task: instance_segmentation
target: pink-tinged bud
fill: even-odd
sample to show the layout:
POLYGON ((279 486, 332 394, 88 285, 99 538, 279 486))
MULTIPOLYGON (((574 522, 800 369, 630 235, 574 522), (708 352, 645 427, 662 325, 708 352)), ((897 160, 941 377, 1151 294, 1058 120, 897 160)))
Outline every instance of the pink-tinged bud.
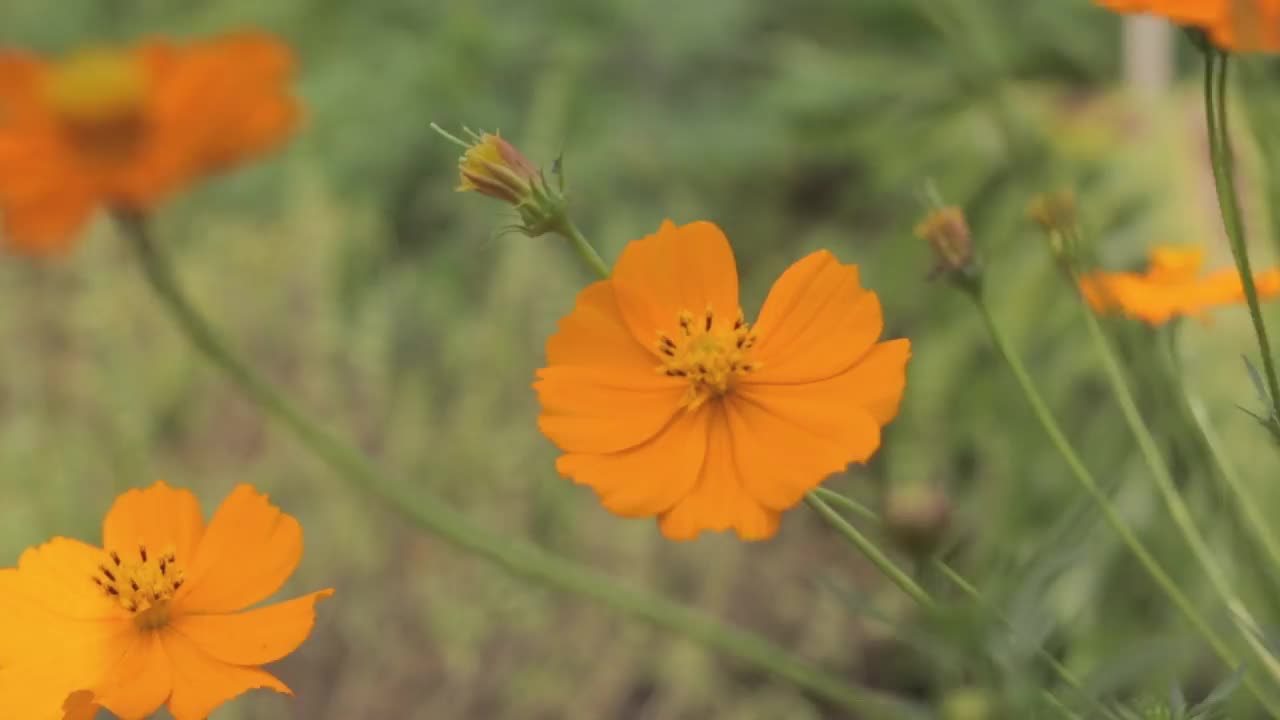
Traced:
POLYGON ((963 212, 959 207, 947 206, 933 211, 915 227, 915 235, 928 242, 935 255, 935 266, 931 276, 947 275, 966 278, 977 275, 977 265, 971 233, 963 212))
POLYGON ((516 206, 532 198, 535 183, 540 182, 541 174, 537 167, 512 145, 497 134, 484 133, 466 150, 459 163, 461 183, 457 189, 461 191, 475 191, 516 206))

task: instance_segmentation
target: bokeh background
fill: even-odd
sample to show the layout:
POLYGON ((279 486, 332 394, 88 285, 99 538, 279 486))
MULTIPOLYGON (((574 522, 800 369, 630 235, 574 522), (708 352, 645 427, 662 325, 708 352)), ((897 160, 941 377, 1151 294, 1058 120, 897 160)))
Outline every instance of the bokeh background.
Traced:
MULTIPOLYGON (((88 3, 0 2, 0 42, 49 54, 156 33, 191 38, 252 25, 277 32, 296 48, 307 124, 281 154, 198 188, 164 208, 156 223, 199 303, 265 374, 405 483, 429 487, 471 518, 751 628, 847 679, 918 701, 946 720, 1033 717, 1043 673, 1029 650, 959 599, 943 620, 925 620, 804 507, 788 514, 776 541, 750 545, 713 535, 685 545, 663 541, 650 522, 615 519, 553 470, 554 448, 536 432, 532 379, 546 339, 590 276, 561 242, 501 232, 515 215, 482 197, 454 193, 458 150, 427 125, 499 129, 541 165, 562 156, 577 221, 609 259, 665 219, 717 221, 736 245, 749 316, 785 265, 822 246, 855 263, 884 304, 888 334, 914 341, 906 400, 875 461, 829 483, 878 508, 922 487, 942 493, 953 514, 945 555, 1013 619, 1021 634, 1045 643, 1097 691, 1139 706, 1175 686, 1194 699, 1227 679, 1081 496, 960 294, 927 279, 932 259, 912 233, 927 186, 969 211, 995 311, 1088 462, 1193 597, 1204 598, 1204 582, 1172 532, 1087 342, 1076 297, 1059 279, 1025 207, 1036 192, 1073 187, 1087 235, 1106 266, 1135 268, 1155 243, 1204 245, 1212 267, 1228 264, 1207 162, 1195 50, 1171 30, 1123 31, 1121 19, 1082 0, 696 0, 440 0, 108 1, 88 3)), ((195 489, 209 510, 239 481, 264 489, 306 528, 307 554, 288 591, 336 586, 307 645, 276 667, 298 698, 253 693, 215 713, 215 720, 394 718, 505 720, 808 720, 855 717, 787 685, 580 600, 529 587, 415 529, 331 475, 186 346, 146 289, 123 241, 103 218, 71 257, 44 263, 10 257, 0 267, 0 562, 56 533, 91 539, 116 493, 161 478, 195 489)), ((1180 328, 1181 363, 1243 475, 1277 509, 1274 450, 1242 407, 1258 405, 1240 355, 1257 352, 1245 311, 1236 307, 1180 328)), ((1229 565, 1237 556, 1237 523, 1223 491, 1178 423, 1182 408, 1142 358, 1164 335, 1123 322, 1110 323, 1185 490, 1229 565)), ((1271 265, 1267 134, 1277 113, 1267 59, 1245 61, 1236 126, 1256 261, 1271 265)), ((1265 627, 1279 604, 1267 578, 1239 573, 1265 627)), ((945 598, 955 593, 922 568, 921 580, 945 598)))

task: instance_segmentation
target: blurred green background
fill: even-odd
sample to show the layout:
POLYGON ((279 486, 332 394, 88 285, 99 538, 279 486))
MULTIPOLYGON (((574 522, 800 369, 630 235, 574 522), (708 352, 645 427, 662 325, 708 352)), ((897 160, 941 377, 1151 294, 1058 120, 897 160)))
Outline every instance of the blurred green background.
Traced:
MULTIPOLYGON (((307 125, 282 154, 197 188, 162 211, 156 225, 200 304, 268 376, 403 482, 428 486, 485 526, 519 536, 757 631, 851 681, 899 694, 950 720, 1045 717, 1036 689, 1049 678, 1028 649, 922 569, 922 582, 955 605, 941 620, 925 619, 804 507, 789 513, 777 540, 749 546, 717 535, 679 546, 662 540, 650 522, 617 519, 553 471, 554 448, 536 432, 532 379, 546 339, 590 275, 558 241, 501 233, 515 214, 479 196, 455 194, 457 150, 427 126, 495 128, 544 166, 562 152, 577 221, 608 259, 665 219, 717 221, 736 245, 749 316, 774 278, 792 261, 821 246, 856 264, 885 307, 887 334, 913 339, 907 396, 876 460, 828 483, 877 507, 921 484, 944 493, 953 511, 945 555, 1031 638, 1044 643, 1100 694, 1140 706, 1178 686, 1194 700, 1231 675, 1213 661, 1082 497, 992 349, 975 313, 946 285, 927 282, 929 250, 911 235, 926 184, 967 209, 986 263, 991 303, 1087 461, 1187 590, 1219 622, 1224 617, 1166 519, 1085 337, 1075 296, 1059 279, 1024 208, 1035 192, 1074 187, 1087 233, 1107 266, 1135 267, 1154 243, 1204 244, 1214 268, 1231 262, 1216 219, 1192 46, 1175 37, 1174 84, 1150 88, 1124 79, 1121 19, 1085 2, 1004 0, 548 0, 526 4, 499 0, 251 0, 49 2, 0 2, 0 42, 47 53, 152 34, 196 37, 251 25, 277 32, 297 49, 307 125)), ((196 490, 209 512, 237 482, 253 482, 304 523, 308 553, 288 590, 336 586, 307 645, 276 668, 298 698, 255 692, 215 712, 215 720, 283 718, 735 720, 854 718, 810 695, 580 600, 528 587, 410 527, 330 474, 189 349, 150 296, 121 238, 101 219, 70 258, 48 263, 9 258, 0 268, 0 561, 56 533, 91 539, 116 493, 161 478, 196 490)), ((1276 511, 1275 457, 1264 432, 1239 408, 1258 405, 1239 356, 1257 353, 1246 312, 1236 307, 1180 329, 1181 363, 1245 477, 1276 511)), ((1122 321, 1109 324, 1125 348, 1146 409, 1187 493, 1265 629, 1280 617, 1271 579, 1249 571, 1229 501, 1185 432, 1179 402, 1142 358, 1165 337, 1122 321)), ((1247 60, 1239 137, 1257 262, 1270 265, 1266 135, 1250 140, 1245 117, 1273 128, 1267 59, 1247 60)))

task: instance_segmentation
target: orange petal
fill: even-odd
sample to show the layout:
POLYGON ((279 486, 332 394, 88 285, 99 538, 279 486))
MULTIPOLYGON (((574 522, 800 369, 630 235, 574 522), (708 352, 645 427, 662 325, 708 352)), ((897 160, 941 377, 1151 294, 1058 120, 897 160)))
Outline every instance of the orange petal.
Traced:
POLYGON ((190 562, 204 529, 204 523, 199 502, 194 494, 184 489, 174 489, 161 480, 146 489, 132 489, 121 495, 112 506, 105 519, 103 528, 104 548, 123 554, 134 554, 143 546, 160 553, 171 546, 182 564, 190 562))
POLYGON ((666 537, 675 540, 691 540, 704 530, 721 531, 734 529, 743 540, 758 540, 770 538, 776 533, 779 522, 779 514, 764 507, 748 494, 743 487, 734 454, 734 447, 724 406, 716 402, 712 407, 712 416, 709 420, 708 441, 705 460, 696 486, 692 492, 659 518, 659 528, 666 537))
POLYGON ((709 403, 694 411, 678 413, 672 423, 647 442, 625 451, 607 454, 566 454, 557 460, 557 468, 561 474, 573 479, 576 483, 592 487, 597 493, 603 505, 616 514, 628 517, 649 517, 667 511, 690 492, 696 483, 702 468, 707 442, 708 422, 713 412, 709 403))
POLYGON ((139 55, 150 71, 154 87, 148 112, 153 131, 146 152, 121 177, 116 192, 133 205, 147 207, 190 180, 224 169, 275 147, 292 133, 299 117, 299 105, 289 92, 293 61, 289 47, 265 33, 248 32, 233 34, 181 48, 159 43, 140 48, 139 55))
POLYGON ((109 670, 102 678, 94 689, 94 701, 120 718, 139 718, 148 717, 157 710, 169 696, 173 685, 173 670, 161 642, 159 632, 145 631, 135 631, 133 640, 124 652, 112 661, 109 670))
POLYGON ((579 453, 611 453, 638 446, 656 435, 679 410, 681 401, 687 391, 688 383, 658 374, 653 370, 583 367, 549 367, 537 371, 538 381, 534 385, 543 409, 538 421, 540 430, 564 451, 579 453))
POLYGON ((679 327, 679 313, 686 310, 699 317, 709 308, 714 312, 716 327, 732 327, 740 312, 736 264, 727 238, 716 225, 703 221, 676 227, 670 220, 664 222, 656 233, 630 243, 616 262, 611 276, 619 309, 634 337, 645 348, 653 347, 660 332, 676 338, 679 327))
POLYGON ((20 557, 16 574, 9 576, 9 592, 43 608, 53 615, 82 620, 117 619, 124 617, 124 610, 117 603, 113 602, 93 584, 93 578, 99 574, 99 568, 106 559, 105 551, 76 540, 60 537, 56 537, 42 545, 26 550, 20 557))
POLYGON ((233 665, 261 665, 279 660, 294 651, 309 636, 315 621, 315 606, 318 601, 332 596, 334 590, 326 589, 295 599, 244 612, 219 615, 183 615, 174 618, 170 626, 174 632, 181 633, 194 645, 213 659, 233 665))
POLYGON ((558 331, 547 341, 547 364, 552 365, 634 368, 650 375, 659 364, 659 359, 651 346, 644 346, 637 342, 627 326, 616 301, 613 285, 610 281, 599 281, 590 285, 578 294, 574 310, 560 321, 558 331))
POLYGON ((270 503, 267 496, 259 493, 250 486, 242 484, 236 487, 214 515, 196 549, 191 563, 186 567, 187 581, 175 599, 176 611, 189 614, 234 612, 264 600, 279 589, 295 569, 302 556, 303 536, 299 522, 270 503))
POLYGON ((41 128, 0 129, 0 211, 3 215, 4 240, 12 250, 31 255, 56 255, 64 253, 73 246, 76 234, 88 220, 98 201, 91 176, 79 169, 41 128))
POLYGON ((760 338, 752 357, 763 366, 753 374, 753 381, 778 383, 805 382, 830 377, 847 369, 868 351, 883 329, 882 313, 877 296, 861 287, 857 265, 841 265, 830 252, 824 250, 813 253, 794 264, 776 281, 765 302, 755 328, 760 338))
POLYGON ((777 512, 792 507, 830 475, 844 470, 849 463, 867 461, 880 445, 880 427, 895 417, 905 385, 905 371, 910 345, 905 339, 877 344, 857 365, 838 376, 815 383, 775 385, 753 384, 740 386, 726 404, 735 462, 743 487, 762 505, 777 512))
POLYGON ((24 571, 16 569, 0 570, 0 718, 62 719, 64 701, 74 692, 94 687, 135 634, 132 623, 125 619, 94 620, 69 618, 52 610, 52 606, 67 603, 59 597, 69 589, 29 582, 24 571), (43 591, 33 596, 32 590, 43 591))
POLYGON ((292 694, 289 688, 271 674, 256 668, 236 666, 221 662, 204 652, 183 634, 170 631, 162 634, 163 647, 173 667, 173 690, 168 702, 168 707, 175 720, 204 720, 219 706, 251 689, 266 688, 285 694, 292 694))

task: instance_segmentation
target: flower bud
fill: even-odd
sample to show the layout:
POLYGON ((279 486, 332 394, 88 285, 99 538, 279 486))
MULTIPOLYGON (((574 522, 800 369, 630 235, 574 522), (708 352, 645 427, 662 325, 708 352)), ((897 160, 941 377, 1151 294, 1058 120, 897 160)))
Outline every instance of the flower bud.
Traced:
POLYGON ((1079 237, 1076 214, 1076 197, 1069 189, 1054 192, 1039 194, 1032 199, 1028 206, 1028 216, 1044 231, 1051 252, 1060 265, 1068 269, 1075 267, 1079 259, 1080 248, 1078 241, 1079 237))
POLYGON ((949 275, 954 278, 972 281, 978 276, 979 268, 975 255, 971 233, 962 210, 954 205, 936 209, 916 226, 915 235, 928 242, 934 252, 936 263, 930 277, 949 275))
POLYGON ((459 160, 460 185, 455 189, 460 192, 476 192, 509 204, 519 212, 522 222, 518 228, 528 236, 537 236, 550 232, 566 221, 567 201, 560 187, 552 187, 547 181, 542 171, 510 143, 495 133, 477 133, 467 130, 470 142, 460 139, 433 125, 436 131, 465 149, 459 160))
POLYGON ((950 528, 952 505, 946 493, 939 488, 923 483, 914 483, 903 487, 892 488, 885 501, 884 517, 889 536, 904 550, 917 557, 928 557, 938 550, 945 539, 950 528))

